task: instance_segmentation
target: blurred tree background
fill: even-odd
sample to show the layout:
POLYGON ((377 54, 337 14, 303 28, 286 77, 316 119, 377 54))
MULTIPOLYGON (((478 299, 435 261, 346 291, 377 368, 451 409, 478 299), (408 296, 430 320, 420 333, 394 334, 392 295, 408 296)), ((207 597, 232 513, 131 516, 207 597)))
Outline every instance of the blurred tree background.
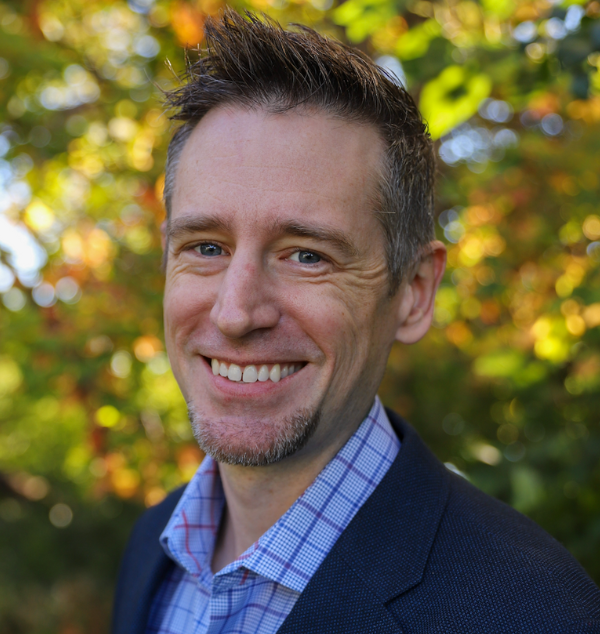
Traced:
MULTIPOLYGON (((185 407, 169 368, 162 340, 160 245, 164 159, 172 125, 161 110, 161 90, 176 85, 186 49, 202 45, 203 21, 223 8, 222 0, 0 0, 0 571, 0 633, 107 633, 112 590, 120 553, 136 515, 192 475, 202 457, 190 433, 185 407)), ((266 12, 285 24, 297 21, 360 47, 410 89, 427 119, 439 153, 438 231, 449 247, 449 267, 437 301, 434 328, 424 341, 411 348, 394 348, 381 394, 384 401, 409 418, 441 459, 481 488, 537 520, 579 559, 596 581, 600 582, 600 203, 600 2, 537 0, 241 0, 232 6, 266 12)))

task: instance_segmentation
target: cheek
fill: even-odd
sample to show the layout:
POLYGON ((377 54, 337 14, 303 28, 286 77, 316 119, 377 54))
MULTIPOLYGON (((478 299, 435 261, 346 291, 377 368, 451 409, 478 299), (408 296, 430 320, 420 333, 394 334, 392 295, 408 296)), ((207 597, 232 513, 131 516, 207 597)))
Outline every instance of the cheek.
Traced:
POLYGON ((375 360, 381 357, 393 339, 393 329, 390 325, 389 315, 390 311, 387 301, 378 301, 379 298, 367 295, 357 299, 346 294, 322 309, 322 318, 319 325, 321 337, 330 351, 336 355, 336 366, 349 376, 361 371, 375 360))
POLYGON ((314 292, 314 289, 307 289, 308 292, 297 295, 289 312, 292 319, 298 323, 303 331, 315 342, 325 355, 325 364, 334 364, 337 368, 349 366, 352 362, 352 357, 357 357, 357 349, 360 344, 360 322, 356 321, 353 307, 346 302, 344 298, 325 293, 314 292))
POLYGON ((173 343, 177 343, 201 323, 210 312, 212 305, 210 289, 202 288, 192 279, 187 282, 185 280, 167 281, 165 286, 164 303, 165 332, 167 339, 173 343))

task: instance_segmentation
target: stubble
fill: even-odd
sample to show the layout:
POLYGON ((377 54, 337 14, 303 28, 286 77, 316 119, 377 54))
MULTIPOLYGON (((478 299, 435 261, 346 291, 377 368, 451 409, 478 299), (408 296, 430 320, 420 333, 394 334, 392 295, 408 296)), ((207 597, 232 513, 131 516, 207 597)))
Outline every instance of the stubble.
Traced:
POLYGON ((288 417, 281 419, 272 418, 239 422, 212 420, 198 412, 188 402, 188 412, 194 435, 201 449, 219 463, 243 466, 265 466, 276 463, 292 455, 304 447, 315 431, 321 418, 321 410, 303 409, 288 417))

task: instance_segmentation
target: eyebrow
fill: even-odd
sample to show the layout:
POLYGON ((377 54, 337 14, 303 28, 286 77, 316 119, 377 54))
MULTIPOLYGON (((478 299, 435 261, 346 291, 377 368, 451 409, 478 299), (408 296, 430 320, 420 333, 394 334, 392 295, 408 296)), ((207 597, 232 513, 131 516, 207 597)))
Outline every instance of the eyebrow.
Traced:
MULTIPOLYGON (((335 229, 292 220, 286 221, 277 219, 270 226, 271 233, 281 236, 289 235, 314 239, 316 241, 329 243, 347 257, 358 257, 359 251, 356 246, 344 232, 335 229)), ((205 215, 201 216, 184 217, 173 220, 169 222, 167 233, 169 240, 176 239, 187 234, 218 230, 227 233, 233 233, 231 225, 222 218, 216 215, 205 215)))
POLYGON ((335 229, 309 224, 302 223, 297 221, 278 221, 273 222, 272 231, 281 235, 291 235, 301 237, 311 238, 318 241, 330 243, 346 256, 351 257, 356 257, 359 253, 357 248, 347 235, 343 232, 335 229))
POLYGON ((169 239, 175 239, 188 234, 214 230, 219 230, 230 233, 231 229, 230 225, 217 215, 204 215, 202 216, 186 216, 174 220, 170 220, 168 224, 167 234, 169 239))

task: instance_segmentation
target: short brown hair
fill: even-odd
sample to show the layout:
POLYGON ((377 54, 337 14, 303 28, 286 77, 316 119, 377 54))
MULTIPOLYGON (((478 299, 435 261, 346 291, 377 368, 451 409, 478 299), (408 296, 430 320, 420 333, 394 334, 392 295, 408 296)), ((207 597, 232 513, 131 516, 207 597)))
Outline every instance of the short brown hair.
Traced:
POLYGON ((285 30, 273 20, 246 12, 244 17, 229 8, 220 18, 208 20, 205 27, 206 49, 196 62, 189 62, 183 84, 166 95, 168 105, 176 110, 171 119, 184 122, 170 141, 167 159, 164 194, 167 217, 170 217, 176 170, 183 147, 197 123, 213 108, 226 104, 260 107, 272 113, 280 113, 304 106, 317 108, 342 119, 372 124, 378 129, 386 145, 376 213, 384 230, 392 293, 396 289, 425 246, 434 238, 433 212, 435 160, 430 136, 413 99, 401 85, 360 51, 324 37, 308 27, 297 25, 294 31, 285 30))

